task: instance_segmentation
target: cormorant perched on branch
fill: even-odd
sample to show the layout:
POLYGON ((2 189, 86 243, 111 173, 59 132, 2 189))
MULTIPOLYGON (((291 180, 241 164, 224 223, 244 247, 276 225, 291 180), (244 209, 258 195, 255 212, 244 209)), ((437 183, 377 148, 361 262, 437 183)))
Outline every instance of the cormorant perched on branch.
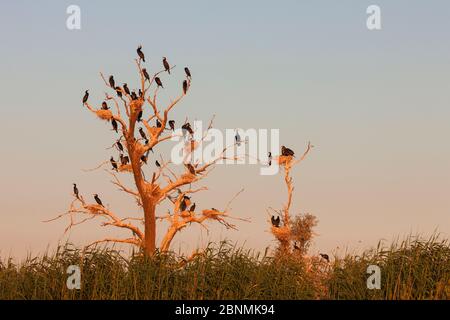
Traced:
POLYGON ((282 146, 281 151, 283 156, 294 156, 294 151, 293 151, 290 149, 284 146, 282 146))
POLYGON ((159 128, 162 126, 162 125, 159 120, 160 119, 156 119, 156 127, 159 128))
POLYGON ((104 206, 101 200, 98 195, 99 194, 94 194, 94 198, 98 205, 102 206, 103 208, 104 206))
POLYGON ((139 122, 143 121, 142 120, 143 111, 142 110, 138 113, 137 120, 139 122))
POLYGON ((319 255, 329 263, 329 256, 326 254, 319 253, 321 254, 319 255))
POLYGON ((168 120, 169 126, 171 129, 172 130, 174 131, 175 129, 175 121, 173 120, 169 120, 169 122, 168 120))
POLYGON ((112 89, 113 87, 115 90, 115 81, 113 76, 112 74, 109 78, 109 83, 112 89))
POLYGON ((141 126, 139 129, 139 132, 141 136, 144 140, 148 140, 147 139, 146 135, 142 128, 141 126))
POLYGON ((150 77, 145 67, 144 69, 143 67, 142 72, 146 80, 150 81, 150 77))
POLYGON ((114 170, 118 171, 118 168, 117 163, 111 155, 110 161, 112 166, 114 170))
POLYGON ((159 168, 161 168, 161 166, 159 162, 158 161, 157 159, 155 162, 155 165, 159 168))
POLYGON ((167 57, 163 57, 163 65, 165 69, 165 71, 167 71, 170 75, 170 66, 166 58, 167 57))
POLYGON ((279 215, 276 219, 273 215, 271 218, 271 222, 273 226, 278 228, 280 225, 280 219, 279 215))
POLYGON ((127 165, 129 162, 129 158, 128 156, 124 156, 121 152, 120 156, 121 164, 123 165, 127 165))
POLYGON ((192 198, 190 197, 189 197, 185 195, 184 194, 183 199, 188 207, 191 203, 190 199, 192 198))
POLYGON ((142 51, 142 46, 140 45, 137 49, 137 53, 140 59, 142 59, 143 62, 145 62, 145 57, 143 52, 142 51))
POLYGON ((123 86, 123 88, 126 94, 130 95, 130 91, 127 85, 127 83, 124 83, 123 86))
POLYGON ((147 155, 148 154, 143 154, 145 155, 142 155, 140 159, 142 160, 140 161, 143 161, 146 165, 147 163, 147 158, 148 160, 147 155))
POLYGON ((183 125, 182 128, 183 130, 187 130, 192 136, 193 132, 193 131, 190 125, 190 123, 187 123, 183 125))
POLYGON ((118 148, 122 153, 124 149, 123 150, 123 146, 120 141, 120 140, 121 139, 117 140, 116 144, 118 148))
POLYGON ((102 103, 102 110, 108 110, 109 109, 107 104, 104 100, 102 103))
POLYGON ((189 212, 194 212, 196 207, 196 205, 197 204, 193 203, 189 210, 189 212))
POLYGON ((186 94, 188 89, 188 84, 187 80, 184 80, 183 83, 183 93, 186 94))
POLYGON ((189 163, 185 165, 191 174, 195 175, 196 173, 196 171, 193 165, 189 163))
POLYGON ((158 86, 159 87, 160 87, 164 88, 162 83, 159 77, 155 77, 155 81, 158 86))
POLYGON ((268 165, 271 166, 272 162, 272 156, 271 152, 268 152, 268 165))
POLYGON ((181 202, 180 203, 180 207, 179 205, 180 211, 185 211, 187 207, 184 197, 183 198, 181 202))
POLYGON ((73 185, 73 189, 74 195, 77 197, 75 198, 79 198, 79 191, 76 184, 74 182, 73 185))
POLYGON ((184 70, 188 79, 191 79, 191 75, 190 71, 188 67, 185 67, 184 70))
POLYGON ((117 123, 115 119, 112 119, 111 122, 113 129, 117 134, 118 132, 118 127, 117 123))
POLYGON ((83 104, 84 105, 87 101, 89 96, 89 92, 88 91, 90 90, 85 90, 85 93, 82 100, 83 104))
POLYGON ((121 99, 122 97, 122 91, 121 93, 120 87, 116 87, 115 89, 117 94, 121 99))

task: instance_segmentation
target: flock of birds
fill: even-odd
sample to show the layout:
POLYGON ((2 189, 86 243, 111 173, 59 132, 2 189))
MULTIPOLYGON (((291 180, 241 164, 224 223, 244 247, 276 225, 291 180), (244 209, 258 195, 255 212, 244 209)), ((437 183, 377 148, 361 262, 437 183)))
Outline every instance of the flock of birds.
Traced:
MULTIPOLYGON (((108 78, 109 86, 115 90, 119 98, 123 99, 123 92, 130 96, 132 100, 143 99, 143 93, 140 88, 137 95, 135 91, 130 91, 126 82, 121 88, 117 86, 113 74, 108 78)), ((124 154, 124 149, 120 137, 114 144, 119 151, 120 164, 124 166, 130 163, 129 157, 124 154)), ((179 207, 180 211, 184 211, 189 207, 189 212, 194 212, 195 208, 195 203, 191 204, 190 197, 184 195, 179 207)), ((185 67, 186 80, 184 80, 182 85, 183 93, 186 94, 189 86, 188 80, 192 78, 189 68, 185 67)), ((294 157, 294 151, 287 147, 281 146, 281 156, 294 157)), ((192 136, 194 132, 189 122, 187 122, 181 127, 184 135, 188 133, 192 136)), ((171 67, 166 57, 163 57, 162 62, 165 71, 170 74, 171 67)), ((271 222, 274 227, 279 228, 281 222, 279 217, 271 216, 271 222)), ((145 56, 142 50, 142 46, 139 46, 136 51, 140 60, 145 62, 145 56)), ((142 127, 141 126, 138 131, 142 139, 143 139, 147 145, 149 141, 142 127)), ((119 167, 117 162, 112 155, 110 161, 113 170, 118 171, 119 167)), ((152 81, 146 68, 142 68, 142 74, 146 81, 152 81)), ((164 88, 163 84, 160 78, 155 75, 154 80, 158 87, 164 88)), ((118 134, 118 126, 114 117, 111 121, 113 130, 118 134)), ((149 151, 153 151, 151 148, 147 153, 142 156, 140 160, 147 165, 149 151)), ((89 96, 89 90, 86 90, 82 100, 83 104, 87 103, 89 96)), ((105 207, 97 194, 94 194, 94 199, 98 205, 105 207)), ((175 131, 175 120, 168 120, 170 130, 175 131)), ((73 185, 73 191, 76 197, 79 198, 79 191, 75 182, 73 185)), ((238 131, 236 131, 235 142, 239 147, 241 140, 238 131)), ((107 103, 103 100, 101 110, 109 110, 107 103)), ((268 165, 272 165, 272 155, 270 151, 268 154, 268 165)), ((142 121, 143 112, 141 110, 137 117, 138 123, 142 121)), ((195 169, 189 163, 188 168, 190 172, 195 174, 195 169)), ((163 124, 156 118, 156 127, 160 128, 163 124)), ((320 256, 329 262, 329 257, 325 254, 320 254, 320 256)), ((156 159, 155 163, 156 167, 161 168, 161 164, 156 159)), ((294 249, 300 249, 295 242, 294 249)), ((212 210, 217 211, 217 209, 212 208, 212 210)))
MULTIPOLYGON (((114 89, 116 93, 119 98, 123 99, 123 93, 127 94, 133 100, 144 99, 142 90, 140 88, 137 95, 135 90, 131 91, 130 90, 127 83, 124 83, 122 87, 116 86, 116 81, 111 74, 108 80, 110 87, 114 89)), ((184 69, 186 77, 182 84, 183 93, 186 94, 188 90, 190 81, 192 77, 191 73, 188 67, 185 67, 184 69)), ((163 57, 162 63, 165 71, 170 74, 171 67, 166 57, 163 57)), ((139 57, 140 61, 145 62, 145 56, 142 50, 142 46, 137 47, 137 53, 139 57)), ((144 68, 141 70, 146 82, 151 82, 151 78, 146 68, 144 68)), ((83 106, 85 105, 89 98, 89 90, 85 90, 85 93, 82 99, 83 106)), ((164 88, 163 84, 161 80, 158 76, 154 76, 154 80, 158 87, 164 88)), ((112 127, 115 132, 118 133, 118 126, 117 121, 113 118, 111 121, 112 127)), ((169 125, 172 130, 175 130, 175 123, 173 120, 169 120, 169 125)), ((141 110, 137 117, 137 121, 140 122, 142 121, 143 112, 141 110)), ((101 108, 103 110, 109 110, 108 104, 104 101, 101 108)), ((161 127, 161 125, 157 119, 157 127, 161 127)), ((187 131, 191 131, 191 129, 187 131)))
MULTIPOLYGON (((119 138, 114 144, 120 152, 119 157, 122 165, 126 165, 130 162, 129 157, 123 154, 124 150, 122 143, 119 138)), ((180 206, 180 210, 184 212, 189 205, 187 200, 190 200, 190 197, 184 196, 181 202, 180 206)), ((282 145, 281 151, 283 156, 294 156, 294 152, 290 149, 282 145)), ((271 216, 271 222, 274 227, 280 227, 280 217, 271 216)), ((112 168, 112 170, 117 171, 119 169, 117 161, 111 155, 110 161, 112 168)), ((76 198, 79 198, 79 191, 76 184, 73 182, 73 191, 76 198)), ((98 195, 99 194, 94 194, 94 198, 97 204, 104 207, 102 202, 98 195)), ((195 168, 190 164, 186 165, 190 173, 195 174, 195 168)), ((141 161, 147 165, 148 153, 150 150, 146 154, 141 157, 141 161)), ((189 133, 193 133, 189 123, 186 124, 189 126, 184 125, 184 130, 188 130, 189 133)), ((140 128, 139 132, 144 139, 146 139, 145 132, 140 128)), ((195 202, 188 211, 192 212, 195 210, 195 202)), ((157 159, 155 162, 156 167, 161 168, 161 165, 157 159)), ((271 160, 271 154, 269 151, 269 156, 271 160)), ((212 208, 212 210, 217 211, 216 209, 212 208)), ((171 127, 172 127, 174 123, 173 121, 171 127)), ((174 130, 174 128, 171 129, 174 130)))

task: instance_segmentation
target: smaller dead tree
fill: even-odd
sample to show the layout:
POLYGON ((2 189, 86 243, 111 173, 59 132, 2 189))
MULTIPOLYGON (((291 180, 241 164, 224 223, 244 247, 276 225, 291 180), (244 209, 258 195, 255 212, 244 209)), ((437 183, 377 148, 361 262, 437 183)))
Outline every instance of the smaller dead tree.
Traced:
POLYGON ((312 228, 317 225, 317 221, 316 217, 310 214, 302 215, 291 217, 290 211, 292 202, 292 197, 294 188, 291 173, 292 168, 304 160, 313 147, 309 142, 303 154, 299 159, 295 159, 292 151, 288 149, 291 152, 283 152, 277 159, 278 165, 284 169, 284 179, 287 189, 288 197, 285 206, 280 210, 276 210, 272 209, 271 216, 271 232, 278 241, 278 254, 285 255, 295 253, 301 256, 305 255, 310 245, 313 234, 312 228))

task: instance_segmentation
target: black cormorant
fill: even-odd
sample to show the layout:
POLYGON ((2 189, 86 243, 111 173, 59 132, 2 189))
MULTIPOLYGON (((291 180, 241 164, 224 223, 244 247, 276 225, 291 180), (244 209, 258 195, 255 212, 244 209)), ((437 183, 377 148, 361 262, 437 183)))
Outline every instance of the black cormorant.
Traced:
POLYGON ((111 122, 113 129, 117 134, 118 132, 118 127, 117 123, 115 119, 112 119, 111 122))
POLYGON ((137 49, 137 53, 140 59, 142 59, 143 62, 145 62, 145 57, 143 52, 142 51, 142 46, 139 46, 137 49))
POLYGON ((94 194, 94 198, 98 205, 102 206, 103 208, 104 206, 101 200, 98 195, 99 194, 94 194))
POLYGON ((117 94, 121 99, 122 97, 122 92, 120 88, 121 87, 117 87, 115 89, 117 94))
POLYGON ((147 140, 146 134, 145 133, 142 128, 143 127, 139 128, 139 132, 141 136, 144 140, 147 140))
POLYGON ((185 67, 184 70, 186 74, 186 76, 190 79, 191 79, 191 75, 190 71, 188 67, 185 67))
POLYGON ((182 128, 183 130, 187 130, 190 134, 193 134, 193 131, 190 125, 190 123, 187 123, 183 125, 182 128))
POLYGON ((124 149, 123 150, 123 146, 120 141, 121 140, 117 140, 116 144, 118 148, 122 153, 124 149))
POLYGON ((83 104, 84 105, 87 101, 89 96, 89 92, 88 91, 90 90, 85 90, 85 93, 82 100, 83 104))
POLYGON ((174 131, 175 129, 175 121, 173 120, 169 120, 169 122, 168 120, 169 126, 171 129, 172 130, 174 131))
POLYGON ((146 80, 150 81, 150 77, 145 67, 144 69, 143 67, 142 72, 146 80))
POLYGON ((73 184, 73 191, 77 199, 78 197, 79 199, 79 191, 76 184, 74 182, 73 184))
POLYGON ((109 78, 109 83, 111 87, 111 88, 115 88, 115 81, 113 76, 112 74, 109 78))
POLYGON ((271 218, 271 222, 273 226, 278 228, 280 225, 280 219, 279 215, 276 219, 273 215, 271 218))
POLYGON ((114 170, 118 171, 118 168, 117 163, 111 155, 110 162, 114 170))
POLYGON ((155 77, 155 81, 158 86, 159 87, 160 87, 164 88, 160 78, 159 77, 155 77))
POLYGON ((166 58, 167 57, 163 57, 163 65, 165 69, 165 71, 167 71, 170 75, 170 66, 166 58))
POLYGON ((123 88, 126 94, 130 95, 130 91, 126 83, 124 83, 123 86, 123 88))
POLYGON ((282 146, 281 151, 283 156, 294 156, 294 152, 290 149, 284 146, 282 146))

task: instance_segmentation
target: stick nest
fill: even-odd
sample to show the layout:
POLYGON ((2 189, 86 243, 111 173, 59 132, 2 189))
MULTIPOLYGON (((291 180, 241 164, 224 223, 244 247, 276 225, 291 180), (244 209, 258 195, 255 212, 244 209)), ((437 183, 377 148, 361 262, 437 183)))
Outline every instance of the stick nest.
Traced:
POLYGON ((98 110, 94 112, 96 113, 96 114, 100 119, 110 121, 113 117, 113 115, 111 111, 109 110, 98 110))
POLYGON ((278 159, 278 164, 280 165, 289 166, 293 159, 293 157, 291 156, 286 156, 280 155, 278 159))
POLYGON ((291 232, 289 228, 285 226, 281 227, 276 227, 272 226, 271 230, 274 235, 278 240, 282 242, 286 242, 290 241, 291 236, 291 232))
POLYGON ((142 109, 143 104, 143 100, 142 99, 138 99, 136 100, 132 100, 130 103, 131 111, 134 112, 140 112, 142 109))

